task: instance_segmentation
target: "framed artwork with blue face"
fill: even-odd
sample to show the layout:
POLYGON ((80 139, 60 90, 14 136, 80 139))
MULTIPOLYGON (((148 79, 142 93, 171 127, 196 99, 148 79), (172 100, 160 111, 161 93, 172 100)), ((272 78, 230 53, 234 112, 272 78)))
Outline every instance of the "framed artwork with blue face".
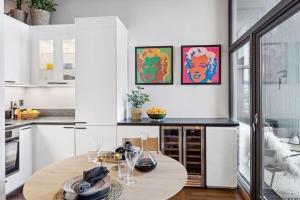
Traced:
POLYGON ((188 84, 192 85, 196 84, 203 85, 208 85, 221 84, 221 45, 193 45, 189 46, 181 46, 181 84, 188 84))
POLYGON ((136 85, 164 85, 173 84, 173 46, 145 46, 143 47, 135 47, 135 81, 136 85))

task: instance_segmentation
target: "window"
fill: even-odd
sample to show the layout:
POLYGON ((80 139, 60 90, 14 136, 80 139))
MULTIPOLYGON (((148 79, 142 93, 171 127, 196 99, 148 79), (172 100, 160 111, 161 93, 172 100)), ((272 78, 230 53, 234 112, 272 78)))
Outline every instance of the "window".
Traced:
POLYGON ((299 12, 269 32, 262 36, 260 41, 261 47, 261 53, 262 103, 262 117, 264 122, 262 147, 263 146, 262 156, 263 160, 262 166, 263 176, 262 180, 263 192, 267 199, 274 199, 276 196, 284 199, 296 199, 300 198, 300 108, 300 29, 300 14, 299 12))
POLYGON ((233 115, 234 119, 239 122, 238 143, 238 168, 240 181, 244 183, 245 187, 251 188, 250 187, 251 151, 250 144, 251 140, 250 117, 251 113, 250 108, 250 75, 251 71, 250 64, 250 52, 249 41, 239 49, 232 54, 233 65, 234 77, 234 100, 233 115))
POLYGON ((240 37, 271 9, 278 3, 281 1, 279 0, 232 0, 232 28, 233 26, 232 35, 232 40, 233 42, 240 37))

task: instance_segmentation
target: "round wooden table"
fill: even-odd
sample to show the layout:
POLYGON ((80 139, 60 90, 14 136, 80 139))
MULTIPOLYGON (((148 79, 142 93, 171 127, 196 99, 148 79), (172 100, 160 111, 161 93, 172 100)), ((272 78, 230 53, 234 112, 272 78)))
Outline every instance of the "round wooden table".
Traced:
MULTIPOLYGON (((134 179, 138 182, 134 185, 128 186, 124 185, 124 190, 120 199, 125 200, 165 200, 172 197, 184 187, 187 179, 187 172, 183 165, 171 158, 170 158, 161 154, 152 153, 158 163, 157 167, 152 172, 144 173, 134 170, 134 179)), ((93 164, 87 162, 87 155, 83 155, 81 156, 73 157, 48 166, 38 171, 31 176, 24 186, 23 191, 26 200, 52 200, 61 189, 64 182, 70 178, 82 174, 83 171, 92 168, 93 164)), ((109 175, 117 180, 117 172, 111 170, 111 167, 116 164, 103 163, 107 168, 111 171, 109 175)))

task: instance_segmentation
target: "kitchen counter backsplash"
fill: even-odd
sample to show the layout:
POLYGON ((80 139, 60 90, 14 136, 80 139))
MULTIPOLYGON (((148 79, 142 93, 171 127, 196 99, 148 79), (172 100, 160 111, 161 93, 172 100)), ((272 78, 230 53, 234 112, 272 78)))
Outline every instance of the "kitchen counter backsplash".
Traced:
POLYGON ((39 117, 75 117, 75 109, 37 109, 41 112, 40 113, 39 117))

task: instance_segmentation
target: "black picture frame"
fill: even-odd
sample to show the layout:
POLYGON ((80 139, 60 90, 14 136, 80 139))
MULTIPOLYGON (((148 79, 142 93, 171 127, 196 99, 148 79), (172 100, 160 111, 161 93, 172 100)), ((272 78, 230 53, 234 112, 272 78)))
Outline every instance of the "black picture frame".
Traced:
POLYGON ((135 49, 135 85, 173 85, 174 77, 174 70, 173 65, 174 61, 173 54, 173 46, 136 46, 135 49), (137 76, 138 71, 137 54, 138 54, 137 50, 140 49, 148 49, 151 48, 170 48, 171 52, 171 82, 167 83, 138 83, 137 76))
POLYGON ((214 45, 182 45, 181 48, 181 65, 181 85, 221 85, 222 83, 222 61, 221 57, 222 57, 221 51, 222 45, 218 44, 214 45), (183 55, 183 49, 186 48, 192 48, 195 47, 218 47, 219 55, 219 64, 218 62, 219 68, 219 82, 217 83, 185 83, 183 80, 184 65, 183 60, 184 62, 183 55))

